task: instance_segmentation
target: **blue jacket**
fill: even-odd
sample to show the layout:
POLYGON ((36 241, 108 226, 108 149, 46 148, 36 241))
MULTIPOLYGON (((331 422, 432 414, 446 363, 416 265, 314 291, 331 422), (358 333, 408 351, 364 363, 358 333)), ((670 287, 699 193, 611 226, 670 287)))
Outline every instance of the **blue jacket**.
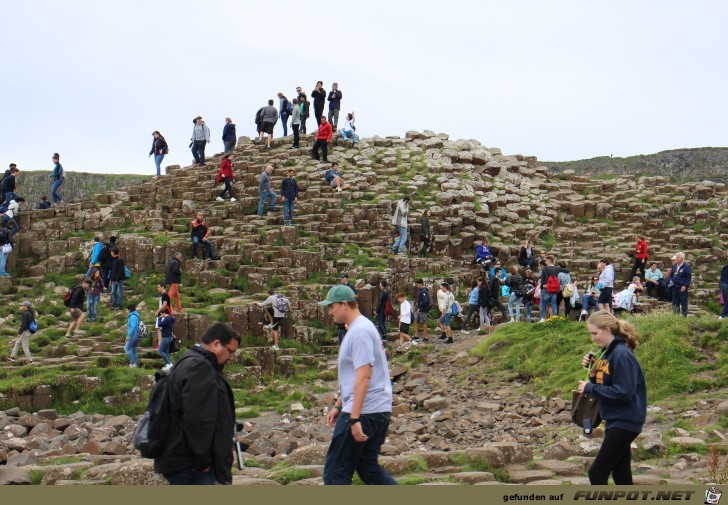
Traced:
POLYGON ((330 110, 336 110, 340 109, 340 102, 342 98, 342 92, 338 90, 331 90, 328 95, 329 107, 330 110))
POLYGON ((286 177, 282 180, 281 185, 281 195, 287 199, 292 200, 298 197, 298 190, 297 183, 295 179, 286 177))
POLYGON ((140 319, 139 315, 137 311, 130 311, 128 318, 128 331, 127 338, 130 338, 138 334, 139 324, 140 319))
POLYGON ((224 125, 222 137, 223 142, 234 141, 236 140, 236 125, 232 123, 229 123, 224 125))
POLYGON ((640 433, 646 418, 646 410, 647 400, 645 379, 640 366, 631 350, 625 344, 618 335, 609 346, 605 354, 596 365, 596 377, 590 379, 590 383, 586 385, 584 392, 599 400, 599 411, 607 429, 614 427, 635 433, 640 433))
POLYGON ((673 265, 671 269, 672 274, 671 279, 673 283, 673 286, 678 288, 683 287, 689 288, 691 283, 692 273, 692 268, 688 263, 684 261, 682 267, 678 268, 678 264, 673 265))
POLYGON ((173 338, 173 333, 175 320, 174 316, 169 315, 164 318, 158 318, 158 327, 161 329, 162 339, 173 338))
POLYGON ((98 258, 101 251, 103 250, 104 246, 102 243, 98 242, 93 246, 93 248, 90 260, 90 266, 92 266, 96 263, 98 262, 98 258))
POLYGON ((476 247, 476 261, 482 259, 486 259, 492 257, 492 254, 489 248, 489 246, 483 246, 482 244, 476 247))
POLYGON ((59 163, 55 163, 53 171, 50 177, 55 181, 60 180, 63 170, 62 165, 59 163))
POLYGON ((477 306, 478 304, 479 293, 479 289, 480 288, 477 287, 473 288, 469 295, 468 304, 471 306, 477 306))

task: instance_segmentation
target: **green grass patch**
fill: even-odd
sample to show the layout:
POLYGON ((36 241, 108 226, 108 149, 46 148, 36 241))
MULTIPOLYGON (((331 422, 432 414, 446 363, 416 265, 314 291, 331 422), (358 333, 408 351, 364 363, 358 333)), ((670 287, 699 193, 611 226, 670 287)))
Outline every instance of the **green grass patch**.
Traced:
POLYGON ((32 485, 41 485, 43 479, 45 474, 45 472, 41 470, 30 470, 29 473, 32 485))
POLYGON ((280 484, 285 485, 301 480, 313 477, 312 476, 312 473, 308 470, 301 469, 289 467, 284 469, 273 476, 273 479, 280 484))
POLYGON ((470 458, 466 453, 456 452, 450 455, 450 459, 453 463, 461 467, 462 471, 479 472, 488 472, 492 473, 497 481, 506 483, 510 482, 511 479, 508 471, 502 468, 494 468, 487 460, 478 458, 470 458))
MULTIPOLYGON (((532 324, 518 323, 499 327, 497 331, 474 348, 471 353, 484 359, 479 366, 487 367, 485 372, 508 379, 519 378, 531 382, 540 395, 568 397, 579 381, 585 379, 585 373, 580 364, 581 357, 590 350, 594 349, 584 324, 560 319, 543 324, 532 324), (488 349, 495 344, 502 345, 491 353, 488 349)), ((630 319, 637 327, 640 337, 640 344, 635 353, 646 377, 648 394, 651 402, 669 399, 672 395, 689 394, 728 384, 728 360, 707 361, 692 344, 692 340, 697 339, 690 320, 665 313, 655 313, 643 316, 636 316, 630 319)), ((728 346, 719 341, 723 353, 728 352, 728 346)), ((702 320, 692 320, 692 325, 700 325, 702 320)))

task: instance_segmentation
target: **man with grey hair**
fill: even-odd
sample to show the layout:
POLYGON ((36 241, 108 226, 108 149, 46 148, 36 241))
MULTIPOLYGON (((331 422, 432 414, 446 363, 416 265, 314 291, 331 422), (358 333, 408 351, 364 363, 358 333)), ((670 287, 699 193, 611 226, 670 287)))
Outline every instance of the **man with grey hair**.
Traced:
POLYGON ((179 290, 179 285, 181 284, 182 274, 181 263, 184 255, 180 252, 176 252, 174 256, 167 265, 165 272, 165 284, 169 286, 168 294, 170 299, 170 306, 172 300, 176 300, 176 310, 179 314, 184 311, 181 305, 181 298, 179 290))
POLYGON ((271 175, 274 169, 273 165, 269 163, 259 177, 259 194, 260 198, 259 202, 257 216, 263 216, 264 214, 266 200, 270 200, 270 205, 267 212, 275 212, 275 206, 278 197, 271 189, 271 175))
POLYGON ((692 278, 692 268, 690 264, 685 261, 685 254, 682 252, 676 252, 676 263, 672 266, 670 278, 671 282, 673 312, 677 314, 681 314, 686 318, 688 311, 688 289, 690 286, 692 278))
POLYGON ((329 92, 328 99, 329 104, 328 121, 331 125, 334 132, 337 130, 339 113, 340 111, 340 104, 342 97, 342 92, 338 90, 338 83, 332 83, 332 90, 329 92))

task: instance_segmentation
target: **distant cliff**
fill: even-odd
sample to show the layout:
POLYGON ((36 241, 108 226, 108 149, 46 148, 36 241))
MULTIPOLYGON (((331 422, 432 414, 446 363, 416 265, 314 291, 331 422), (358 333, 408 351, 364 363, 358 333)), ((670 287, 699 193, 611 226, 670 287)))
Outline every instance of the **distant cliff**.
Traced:
POLYGON ((577 173, 589 175, 620 174, 647 175, 657 175, 669 177, 676 181, 693 180, 697 181, 708 180, 719 182, 728 183, 728 148, 712 147, 670 150, 648 155, 641 155, 623 158, 606 156, 582 160, 563 162, 542 162, 540 163, 559 172, 566 170, 573 170, 577 173))
MULTIPOLYGON (((59 192, 65 201, 79 201, 89 196, 111 190, 138 184, 150 178, 148 176, 129 174, 101 174, 74 172, 69 172, 66 179, 59 192)), ((21 171, 17 179, 17 193, 21 194, 34 207, 39 202, 42 195, 46 195, 50 202, 51 190, 50 171, 21 171)))

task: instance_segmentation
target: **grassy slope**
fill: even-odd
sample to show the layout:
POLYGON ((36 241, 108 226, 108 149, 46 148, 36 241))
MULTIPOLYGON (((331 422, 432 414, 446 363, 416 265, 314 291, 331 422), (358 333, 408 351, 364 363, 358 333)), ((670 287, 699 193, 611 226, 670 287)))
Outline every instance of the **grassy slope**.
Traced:
MULTIPOLYGON (((686 319, 666 313, 632 317, 631 321, 636 325, 640 335, 640 344, 635 353, 645 374, 650 402, 658 402, 673 399, 677 396, 707 391, 712 388, 728 386, 728 325, 722 324, 713 315, 697 319, 686 319)), ((545 324, 528 325, 524 323, 504 325, 473 349, 472 353, 483 358, 482 365, 486 373, 505 378, 530 378, 532 387, 540 394, 570 398, 570 392, 586 375, 580 364, 581 357, 595 347, 591 342, 584 324, 554 319, 545 324), (503 343, 493 351, 487 350, 496 343, 503 343)))

